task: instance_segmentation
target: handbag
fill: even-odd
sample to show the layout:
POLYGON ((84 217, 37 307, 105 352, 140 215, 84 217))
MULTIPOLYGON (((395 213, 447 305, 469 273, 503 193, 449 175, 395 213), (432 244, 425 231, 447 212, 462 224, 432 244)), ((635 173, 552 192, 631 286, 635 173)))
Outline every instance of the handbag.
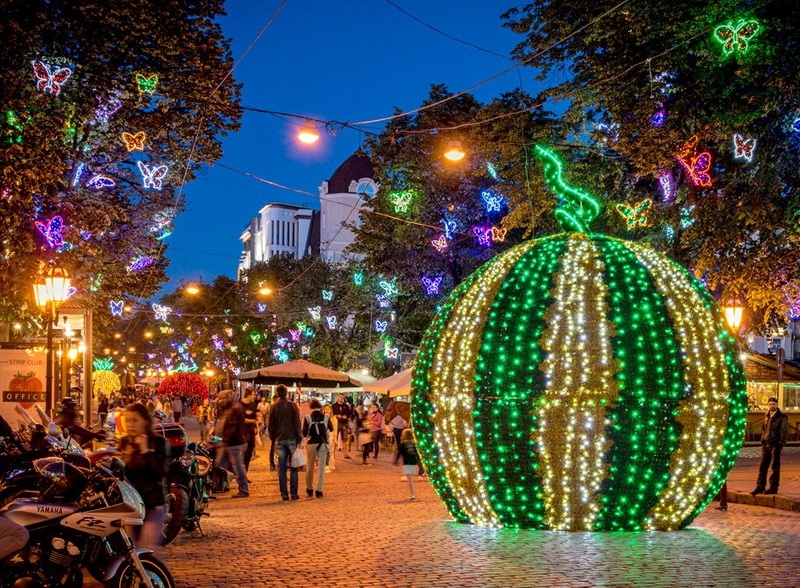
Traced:
POLYGON ((361 430, 358 434, 358 443, 360 447, 366 444, 372 443, 372 435, 368 432, 361 430))
POLYGON ((291 468, 303 469, 306 465, 306 459, 305 446, 302 444, 298 444, 292 455, 291 460, 291 468))

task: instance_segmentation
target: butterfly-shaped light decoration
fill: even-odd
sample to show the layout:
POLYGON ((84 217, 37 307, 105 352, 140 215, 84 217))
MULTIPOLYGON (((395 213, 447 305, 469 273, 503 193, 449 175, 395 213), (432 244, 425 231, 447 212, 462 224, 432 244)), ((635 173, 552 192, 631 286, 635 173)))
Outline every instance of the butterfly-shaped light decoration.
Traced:
POLYGON ((733 21, 729 21, 725 24, 717 26, 714 30, 714 37, 722 46, 724 56, 728 56, 736 51, 744 53, 749 49, 750 41, 757 35, 760 30, 760 24, 755 20, 751 20, 739 19, 736 25, 733 25, 733 21))
POLYGON ((303 356, 307 356, 310 355, 310 347, 308 346, 302 346, 301 349, 301 353, 303 356))
POLYGON ((290 329, 289 330, 289 334, 292 341, 298 342, 300 339, 301 334, 302 334, 300 330, 290 329))
POLYGON ((608 124, 604 123, 598 124, 598 129, 606 138, 601 139, 602 143, 606 143, 608 138, 613 142, 618 141, 619 137, 619 131, 620 125, 617 123, 608 124))
POLYGON ((426 294, 430 296, 434 295, 438 295, 440 290, 440 286, 443 280, 443 276, 439 275, 434 277, 423 276, 421 280, 426 289, 426 294))
POLYGON ((15 112, 9 109, 5 114, 7 129, 5 133, 5 139, 7 144, 23 144, 23 134, 24 126, 22 122, 15 112))
POLYGON ((337 318, 335 315, 325 316, 328 328, 332 330, 336 328, 337 318))
POLYGON ((385 349, 385 354, 387 358, 391 358, 395 359, 398 358, 399 350, 399 348, 395 348, 387 347, 385 349))
POLYGON ((172 311, 170 307, 163 306, 156 303, 152 303, 152 307, 155 314, 155 320, 161 320, 166 321, 168 316, 172 311))
POLYGON ((632 206, 621 203, 616 206, 617 211, 626 219, 627 227, 630 231, 638 226, 647 226, 648 222, 647 215, 653 202, 649 199, 646 199, 632 206))
POLYGON ((744 159, 749 162, 751 162, 753 158, 757 142, 756 138, 746 138, 737 133, 733 135, 734 153, 734 157, 737 159, 744 159))
POLYGON ((262 337, 261 333, 257 332, 251 332, 249 335, 254 345, 258 345, 261 341, 262 337))
POLYGON ((90 291, 98 291, 102 285, 103 279, 103 274, 101 273, 95 276, 91 279, 90 286, 90 291))
POLYGON ((444 235, 447 240, 453 240, 458 227, 457 221, 451 216, 446 213, 442 221, 444 229, 444 235))
POLYGON ((363 284, 364 276, 363 272, 357 271, 353 273, 353 279, 354 285, 358 286, 362 286, 363 284))
POLYGON ((80 233, 81 238, 86 241, 92 238, 92 233, 88 231, 84 230, 83 229, 80 233))
POLYGON ((397 191, 389 193, 389 197, 392 202, 395 213, 407 213, 414 194, 412 190, 404 190, 402 191, 397 191))
POLYGON ((154 93, 159 79, 157 74, 153 74, 148 76, 139 73, 135 73, 135 79, 139 92, 152 94, 154 93))
POLYGON ((61 90, 61 86, 68 80, 72 72, 70 68, 59 68, 53 67, 39 60, 34 60, 32 63, 35 80, 36 88, 40 91, 58 96, 61 90))
POLYGON ((491 227, 476 226, 472 229, 477 241, 478 245, 485 247, 490 247, 492 244, 492 238, 491 227))
POLYGON ((277 359, 279 356, 282 350, 278 348, 274 348, 272 351, 273 356, 277 359))
POLYGON ((444 234, 442 234, 436 239, 431 241, 431 245, 440 253, 443 253, 448 247, 448 243, 446 238, 444 234))
POLYGON ((122 314, 124 306, 124 301, 122 300, 117 301, 111 300, 110 303, 110 307, 112 316, 120 317, 122 314))
POLYGON ((154 264, 154 258, 151 256, 143 256, 134 260, 128 267, 129 271, 139 271, 144 269, 154 264))
POLYGON ((320 320, 321 316, 321 306, 317 306, 315 307, 311 307, 307 308, 313 320, 320 320))
POLYGON ((104 125, 108 123, 110 117, 122 108, 122 103, 118 96, 113 96, 106 100, 100 96, 96 96, 98 103, 98 107, 94 110, 96 120, 99 124, 104 125))
POLYGON ((286 346, 288 342, 288 338, 286 337, 280 336, 276 336, 276 341, 279 346, 279 347, 283 348, 286 346))
POLYGON ((140 131, 134 134, 126 131, 122 131, 121 138, 128 152, 139 150, 143 151, 145 146, 146 132, 140 131))
POLYGON ((480 194, 483 201, 485 209, 487 213, 497 212, 501 212, 505 200, 502 195, 498 194, 491 190, 483 190, 480 194))
POLYGON ((105 176, 99 174, 95 174, 88 180, 87 185, 89 187, 96 190, 115 187, 115 183, 112 179, 105 176))
POLYGON ((304 330, 303 335, 307 338, 313 338, 315 334, 313 328, 309 326, 304 330))
POLYGON ((85 162, 80 162, 75 166, 75 171, 73 175, 72 186, 77 186, 81 179, 85 171, 86 167, 85 162))
POLYGON ((223 348, 224 344, 224 342, 218 335, 214 334, 211 338, 213 347, 220 352, 223 348))
POLYGON ((496 226, 491 226, 491 237, 493 242, 504 242, 506 237, 507 229, 503 229, 496 226))
POLYGON ((50 219, 43 222, 34 221, 35 226, 45 238, 49 247, 55 249, 61 247, 64 245, 62 232, 64 227, 63 224, 63 220, 61 216, 55 216, 50 219))
POLYGON ((384 291, 385 296, 388 297, 399 294, 399 292, 397 288, 394 279, 390 282, 386 280, 380 280, 379 285, 384 291))
POLYGON ((384 333, 386 330, 388 326, 388 321, 381 321, 380 319, 376 319, 374 325, 375 323, 375 328, 377 333, 384 333))
POLYGON ((289 353, 285 350, 281 350, 278 355, 277 359, 282 363, 288 361, 290 358, 289 353))
POLYGON ((675 194, 672 175, 671 176, 671 172, 667 172, 658 177, 660 187, 664 198, 664 202, 668 202, 672 200, 675 194))
POLYGON ((71 286, 67 289, 66 298, 66 299, 70 299, 71 297, 77 293, 77 288, 73 286, 71 286))
POLYGON ((265 303, 257 303, 257 309, 259 313, 263 313, 266 312, 267 306, 267 304, 265 303))
POLYGON ((800 132, 800 117, 798 117, 794 119, 792 123, 791 128, 793 132, 800 132))
POLYGON ((651 126, 656 127, 661 127, 665 124, 667 116, 667 111, 662 104, 659 109, 655 111, 651 117, 650 122, 651 126))
POLYGON ((173 330, 171 327, 167 326, 163 326, 159 328, 162 334, 170 334, 174 331, 173 330))
POLYGON ((693 218, 692 214, 695 208, 694 204, 690 205, 684 206, 680 209, 680 229, 686 229, 690 227, 695 223, 695 219, 693 218))
POLYGON ((333 299, 333 292, 328 290, 322 290, 322 299, 326 301, 332 301, 333 299))
POLYGON ((701 152, 698 156, 693 156, 697 142, 697 137, 693 136, 677 157, 678 161, 684 169, 692 182, 695 186, 704 187, 710 187, 712 184, 712 179, 709 170, 711 169, 712 161, 711 155, 708 151, 701 152))
POLYGON ((491 162, 487 162, 486 167, 487 165, 487 172, 492 179, 496 179, 498 178, 498 174, 494 166, 491 162))
POLYGON ((376 294, 376 298, 378 301, 379 308, 389 308, 391 304, 391 299, 387 295, 383 294, 376 294))
POLYGON ((159 165, 149 166, 138 160, 137 164, 143 177, 143 185, 145 189, 150 188, 158 190, 162 190, 162 181, 166 176, 169 170, 168 166, 164 165, 159 165))

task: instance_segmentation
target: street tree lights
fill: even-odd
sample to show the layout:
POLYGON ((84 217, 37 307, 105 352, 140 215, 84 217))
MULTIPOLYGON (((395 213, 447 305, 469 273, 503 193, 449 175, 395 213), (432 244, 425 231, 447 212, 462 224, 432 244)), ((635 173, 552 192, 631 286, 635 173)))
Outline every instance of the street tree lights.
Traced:
POLYGON ((36 303, 42 312, 47 323, 46 379, 46 388, 45 409, 48 414, 52 414, 54 402, 53 395, 53 324, 58 318, 58 309, 68 296, 70 287, 70 279, 67 271, 60 267, 56 266, 50 268, 42 280, 33 285, 36 303))

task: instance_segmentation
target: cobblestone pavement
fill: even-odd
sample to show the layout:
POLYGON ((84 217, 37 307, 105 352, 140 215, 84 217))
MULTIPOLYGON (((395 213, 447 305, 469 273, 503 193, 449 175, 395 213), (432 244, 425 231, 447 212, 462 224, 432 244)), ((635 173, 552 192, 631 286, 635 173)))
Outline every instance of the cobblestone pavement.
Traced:
MULTIPOLYGON (((335 472, 326 475, 323 498, 305 498, 304 473, 300 473, 300 500, 284 502, 279 495, 276 473, 270 472, 266 451, 260 448, 249 473, 251 497, 237 500, 226 493, 210 503, 211 516, 203 520, 204 537, 183 532, 163 552, 179 588, 298 587, 505 587, 714 588, 800 588, 800 512, 731 503, 727 512, 717 511, 715 501, 686 530, 675 532, 629 533, 575 533, 483 528, 454 523, 426 479, 416 481, 417 501, 409 501, 407 483, 400 480, 401 468, 392 464, 392 455, 388 450, 362 468, 360 458, 345 461, 337 451, 335 472)), ((732 489, 751 489, 759 448, 745 448, 728 481, 732 489)), ((787 448, 784 473, 790 493, 800 489, 800 448, 787 448)), ((97 583, 87 582, 86 588, 99 588, 97 583)), ((194 422, 186 423, 192 437, 194 422)))
POLYGON ((209 505, 212 516, 203 521, 204 538, 183 532, 165 550, 165 558, 179 587, 309 586, 412 587, 500 586, 615 587, 800 587, 800 513, 732 503, 727 512, 715 511, 713 502, 688 530, 666 533, 571 533, 479 528, 452 522, 427 480, 416 481, 418 500, 409 502, 406 482, 400 481, 401 468, 391 465, 392 455, 384 452, 368 467, 362 467, 359 459, 345 460, 337 453, 337 470, 326 476, 323 499, 306 499, 303 473, 300 479, 301 501, 281 501, 275 473, 270 472, 264 451, 251 465, 251 498, 236 500, 225 494, 209 505))

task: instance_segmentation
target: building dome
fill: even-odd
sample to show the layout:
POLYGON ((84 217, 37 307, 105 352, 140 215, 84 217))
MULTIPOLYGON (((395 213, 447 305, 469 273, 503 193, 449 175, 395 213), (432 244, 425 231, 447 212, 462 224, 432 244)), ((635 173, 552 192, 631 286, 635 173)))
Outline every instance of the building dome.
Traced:
POLYGON ((328 193, 333 194, 350 192, 350 186, 353 181, 357 181, 366 178, 374 179, 374 170, 371 161, 367 155, 359 150, 352 155, 341 164, 333 174, 328 182, 328 193))

